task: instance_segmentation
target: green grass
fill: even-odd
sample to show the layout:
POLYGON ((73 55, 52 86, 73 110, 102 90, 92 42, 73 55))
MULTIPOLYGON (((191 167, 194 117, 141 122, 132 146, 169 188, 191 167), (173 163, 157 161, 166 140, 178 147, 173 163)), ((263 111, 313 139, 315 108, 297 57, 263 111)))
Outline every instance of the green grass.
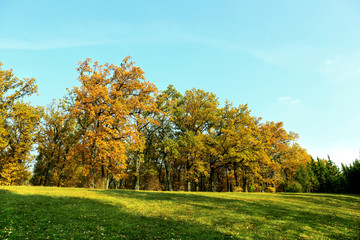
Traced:
POLYGON ((360 196, 352 195, 319 194, 259 193, 211 193, 161 192, 118 190, 96 190, 69 188, 31 187, 8 187, 0 186, 0 239, 360 239, 360 196))

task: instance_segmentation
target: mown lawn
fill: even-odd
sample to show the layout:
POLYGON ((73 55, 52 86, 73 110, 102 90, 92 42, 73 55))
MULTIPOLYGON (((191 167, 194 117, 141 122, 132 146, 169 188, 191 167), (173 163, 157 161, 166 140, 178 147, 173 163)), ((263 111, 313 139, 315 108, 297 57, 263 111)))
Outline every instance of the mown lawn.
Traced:
POLYGON ((0 239, 360 239, 360 196, 352 195, 323 194, 255 193, 213 193, 159 192, 120 190, 96 190, 69 188, 31 187, 8 187, 0 186, 0 239))

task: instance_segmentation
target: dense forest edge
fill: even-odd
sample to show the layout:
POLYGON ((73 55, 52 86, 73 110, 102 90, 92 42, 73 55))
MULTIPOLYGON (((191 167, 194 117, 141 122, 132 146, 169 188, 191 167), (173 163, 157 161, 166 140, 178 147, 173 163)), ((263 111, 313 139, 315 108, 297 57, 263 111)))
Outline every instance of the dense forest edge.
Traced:
POLYGON ((79 63, 77 70, 80 87, 71 88, 62 99, 55 100, 46 107, 34 106, 23 99, 38 92, 34 78, 17 79, 12 70, 3 70, 0 62, 0 185, 36 185, 66 187, 79 187, 105 189, 131 189, 181 191, 279 192, 299 192, 360 193, 360 162, 357 158, 352 164, 337 167, 331 159, 314 159, 296 141, 299 135, 285 130, 282 122, 262 121, 261 117, 253 117, 247 104, 235 106, 229 101, 221 104, 215 94, 194 88, 181 94, 171 84, 165 91, 159 91, 155 85, 145 80, 144 72, 132 62, 130 57, 126 57, 120 65, 106 64, 102 65, 89 59, 79 63))

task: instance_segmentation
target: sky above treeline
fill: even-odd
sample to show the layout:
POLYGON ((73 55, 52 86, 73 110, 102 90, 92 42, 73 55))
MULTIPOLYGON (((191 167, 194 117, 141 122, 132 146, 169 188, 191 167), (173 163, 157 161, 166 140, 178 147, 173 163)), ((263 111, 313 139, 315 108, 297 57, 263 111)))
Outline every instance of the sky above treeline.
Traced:
POLYGON ((327 158, 327 154, 337 164, 348 164, 359 158, 360 138, 360 1, 330 1, 179 1, 20 1, 0 0, 0 61, 4 64, 3 69, 13 69, 16 77, 35 77, 39 88, 39 96, 30 98, 33 104, 46 106, 54 99, 63 98, 67 88, 79 86, 76 69, 78 62, 89 58, 104 63, 120 64, 123 58, 130 55, 145 73, 145 77, 162 91, 171 83, 183 94, 185 90, 196 88, 215 93, 222 103, 227 99, 236 105, 248 103, 253 115, 268 121, 283 121, 286 129, 300 134, 298 142, 314 157, 327 158))

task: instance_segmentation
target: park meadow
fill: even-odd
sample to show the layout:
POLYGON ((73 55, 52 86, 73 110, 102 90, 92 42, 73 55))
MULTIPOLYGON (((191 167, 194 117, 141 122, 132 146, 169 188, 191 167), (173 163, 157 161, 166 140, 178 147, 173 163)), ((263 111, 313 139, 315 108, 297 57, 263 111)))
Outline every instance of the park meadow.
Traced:
POLYGON ((344 194, 290 193, 271 193, 167 192, 70 188, 13 186, 0 186, 0 239, 7 239, 358 239, 360 231, 360 196, 344 194))

